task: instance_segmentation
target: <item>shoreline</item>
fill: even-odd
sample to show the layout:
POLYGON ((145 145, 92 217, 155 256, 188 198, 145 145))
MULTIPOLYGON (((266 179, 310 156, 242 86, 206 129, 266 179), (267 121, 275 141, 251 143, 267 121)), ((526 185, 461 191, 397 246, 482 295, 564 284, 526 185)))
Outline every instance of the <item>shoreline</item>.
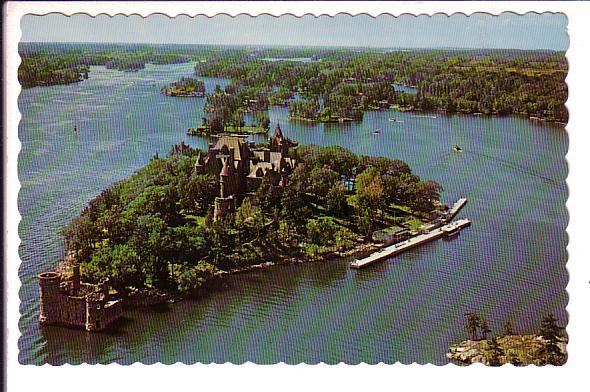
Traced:
POLYGON ((201 298, 207 295, 212 291, 223 285, 225 278, 234 275, 269 269, 280 266, 313 263, 320 263, 337 261, 347 257, 352 257, 365 252, 370 252, 380 248, 380 244, 373 242, 368 243, 360 241, 349 250, 343 252, 333 251, 328 251, 313 257, 303 255, 284 257, 276 261, 270 261, 226 271, 220 270, 206 277, 203 283, 186 294, 175 293, 160 291, 153 291, 141 290, 136 294, 137 298, 122 297, 124 307, 148 307, 156 305, 173 304, 188 299, 196 299, 201 298))
MULTIPOLYGON (((188 299, 196 299, 204 297, 224 283, 224 278, 234 275, 269 269, 278 266, 337 261, 349 257, 353 257, 362 253, 375 251, 381 247, 380 243, 360 240, 351 248, 342 252, 330 250, 315 256, 308 256, 301 254, 293 256, 282 257, 278 260, 265 262, 227 271, 219 270, 204 278, 203 283, 184 294, 174 292, 148 288, 142 289, 135 289, 124 295, 119 294, 113 297, 123 301, 123 308, 149 307, 175 303, 188 299)), ((73 256, 69 252, 61 260, 54 270, 60 273, 67 279, 71 278, 70 271, 72 264, 73 256)))
MULTIPOLYGON (((388 108, 371 108, 363 110, 363 113, 386 110, 393 110, 402 113, 410 113, 414 114, 429 113, 452 116, 452 115, 463 116, 469 116, 478 117, 482 116, 499 118, 512 116, 526 119, 537 124, 553 124, 562 126, 566 126, 569 120, 563 122, 563 119, 547 118, 529 115, 525 113, 515 113, 505 114, 493 113, 471 112, 460 111, 450 112, 440 108, 428 111, 420 109, 408 107, 392 107, 396 105, 393 105, 388 108)), ((303 117, 289 115, 288 118, 289 121, 325 124, 347 123, 362 122, 362 120, 356 120, 349 118, 325 121, 318 119, 311 119, 303 117)), ((282 105, 273 105, 277 107, 282 105)))
MULTIPOLYGON (((508 335, 497 338, 497 344, 501 351, 496 353, 497 367, 506 364, 511 364, 515 366, 521 366, 534 365, 539 366, 546 365, 543 362, 543 357, 540 353, 546 348, 548 341, 541 336, 536 334, 529 334, 525 335, 515 334, 513 335, 508 335)), ((449 349, 446 355, 450 362, 465 366, 478 363, 489 366, 494 354, 492 346, 492 339, 484 339, 480 340, 465 340, 452 345, 449 349)), ((563 363, 567 362, 567 338, 557 344, 562 354, 563 363)))

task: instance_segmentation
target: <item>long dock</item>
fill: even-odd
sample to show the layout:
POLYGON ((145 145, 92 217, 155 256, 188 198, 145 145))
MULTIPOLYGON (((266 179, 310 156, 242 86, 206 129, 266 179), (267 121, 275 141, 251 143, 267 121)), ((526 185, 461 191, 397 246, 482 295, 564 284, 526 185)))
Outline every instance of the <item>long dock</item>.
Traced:
POLYGON ((467 198, 461 198, 456 202, 455 202, 453 206, 449 209, 447 216, 447 221, 450 221, 455 218, 455 217, 459 212, 466 204, 467 202, 467 198))
POLYGON ((352 268, 359 269, 367 266, 381 260, 392 257, 403 252, 418 246, 437 239, 471 225, 471 221, 467 219, 461 219, 424 234, 418 235, 407 240, 387 247, 365 258, 352 261, 350 265, 352 268))

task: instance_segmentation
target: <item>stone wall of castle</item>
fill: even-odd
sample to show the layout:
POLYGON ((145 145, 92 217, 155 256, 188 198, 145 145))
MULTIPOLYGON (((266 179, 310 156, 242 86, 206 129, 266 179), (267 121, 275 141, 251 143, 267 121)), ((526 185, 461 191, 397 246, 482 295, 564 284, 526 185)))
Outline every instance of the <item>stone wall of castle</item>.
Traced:
POLYGON ((121 316, 122 312, 122 301, 118 300, 116 301, 106 302, 100 315, 101 327, 106 328, 114 322, 121 316))
POLYGON ((42 325, 62 325, 99 331, 106 328, 122 315, 122 304, 121 300, 109 302, 105 301, 105 295, 108 291, 108 286, 104 283, 100 285, 94 285, 77 282, 61 282, 61 274, 54 272, 47 272, 39 275, 38 280, 40 288, 40 315, 39 320, 42 325))
POLYGON ((86 324, 86 299, 83 297, 74 297, 61 294, 59 299, 60 303, 59 322, 61 324, 85 328, 86 324))

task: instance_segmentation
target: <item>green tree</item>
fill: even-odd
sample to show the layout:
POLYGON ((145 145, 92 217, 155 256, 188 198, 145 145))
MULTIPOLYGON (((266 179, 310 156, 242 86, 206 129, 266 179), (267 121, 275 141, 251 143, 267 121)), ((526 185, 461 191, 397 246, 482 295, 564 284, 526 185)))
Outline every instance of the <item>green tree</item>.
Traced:
POLYGON ((480 318, 478 314, 474 311, 469 311, 465 313, 466 321, 465 328, 471 338, 471 340, 477 340, 477 332, 480 326, 480 318))
POLYGON ((314 196, 316 201, 323 203, 325 203, 326 197, 330 190, 340 179, 340 175, 336 172, 327 167, 314 167, 309 174, 308 183, 308 191, 314 196))
POLYGON ((512 323, 509 321, 504 325, 503 329, 502 336, 509 336, 514 335, 514 331, 512 323))
POLYGON ((540 353, 543 364, 562 365, 565 361, 565 356, 559 346, 563 328, 557 325, 557 319, 551 314, 543 318, 539 332, 539 334, 546 341, 545 345, 541 348, 540 353))
POLYGON ((502 357, 505 355, 503 350, 499 344, 497 339, 494 335, 490 341, 488 349, 488 362, 490 366, 500 366, 503 364, 502 357))
POLYGON ((356 202, 357 218, 360 226, 365 231, 367 240, 372 240, 372 237, 378 217, 378 212, 384 208, 386 204, 384 193, 383 183, 378 171, 374 167, 370 167, 357 176, 356 181, 356 202))
POLYGON ((335 216, 344 216, 348 213, 349 205, 347 199, 347 192, 345 188, 341 183, 337 183, 332 186, 328 192, 326 197, 327 203, 327 211, 331 214, 335 216))
POLYGON ((485 317, 481 316, 479 316, 479 326, 481 330, 481 338, 484 340, 488 339, 487 338, 487 334, 491 332, 491 330, 489 326, 485 317))

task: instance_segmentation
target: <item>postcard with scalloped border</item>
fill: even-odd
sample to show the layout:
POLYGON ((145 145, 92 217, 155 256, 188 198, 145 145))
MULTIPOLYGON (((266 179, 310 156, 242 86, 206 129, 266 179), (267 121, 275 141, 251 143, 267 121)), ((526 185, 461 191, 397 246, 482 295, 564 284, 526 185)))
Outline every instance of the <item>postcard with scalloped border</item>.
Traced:
POLYGON ((133 15, 27 14, 20 19, 18 121, 18 180, 20 305, 18 359, 20 364, 246 363, 408 364, 561 365, 567 363, 568 286, 567 133, 568 18, 563 13, 402 14, 313 16, 273 15, 133 15))

